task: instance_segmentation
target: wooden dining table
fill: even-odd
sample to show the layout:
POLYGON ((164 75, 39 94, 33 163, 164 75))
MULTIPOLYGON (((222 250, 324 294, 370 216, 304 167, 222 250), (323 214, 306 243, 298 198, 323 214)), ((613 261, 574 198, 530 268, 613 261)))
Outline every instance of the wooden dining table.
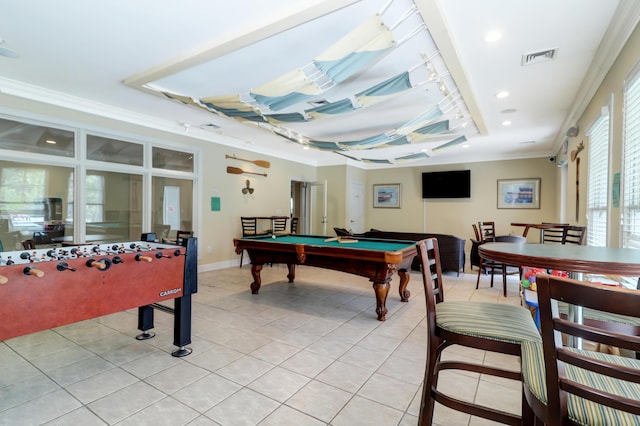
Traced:
POLYGON ((479 247, 479 253, 482 258, 508 264, 562 270, 571 272, 628 276, 640 276, 640 250, 627 248, 597 247, 569 244, 564 245, 558 244, 536 244, 486 243, 479 247))
MULTIPOLYGON (((515 265, 560 270, 569 272, 572 278, 581 279, 583 273, 607 275, 629 276, 633 277, 640 276, 640 250, 628 248, 596 247, 570 244, 524 244, 502 243, 485 243, 479 247, 479 253, 482 258, 511 265, 515 265)), ((569 306, 569 315, 577 321, 582 322, 582 308, 569 306)), ((572 344, 577 347, 581 347, 581 342, 577 341, 572 344)))
POLYGON ((563 228, 569 225, 565 223, 529 223, 513 222, 509 225, 516 227, 524 227, 523 231, 522 236, 527 237, 528 232, 531 228, 540 230, 540 242, 543 238, 543 233, 545 229, 563 228))

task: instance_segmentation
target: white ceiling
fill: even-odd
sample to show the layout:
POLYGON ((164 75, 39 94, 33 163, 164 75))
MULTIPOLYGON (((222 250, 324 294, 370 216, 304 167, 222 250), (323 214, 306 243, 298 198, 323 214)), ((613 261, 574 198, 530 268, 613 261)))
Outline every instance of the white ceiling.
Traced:
MULTIPOLYGON (((17 53, 17 59, 0 55, 0 107, 3 94, 32 98, 114 117, 252 151, 316 165, 351 164, 367 168, 383 166, 351 160, 335 153, 308 148, 252 124, 245 124, 195 106, 183 104, 143 89, 149 85, 196 99, 209 96, 248 93, 251 89, 304 65, 372 15, 388 6, 382 18, 389 27, 397 24, 402 13, 415 3, 418 12, 393 28, 394 37, 399 40, 423 22, 430 30, 419 32, 376 63, 316 99, 336 101, 412 67, 411 80, 414 85, 427 80, 427 68, 419 63, 428 55, 451 92, 458 92, 456 110, 463 110, 464 119, 450 118, 458 133, 467 135, 468 147, 458 145, 435 153, 431 150, 452 137, 388 148, 344 152, 352 158, 389 159, 424 151, 431 157, 404 165, 423 165, 547 156, 555 155, 568 128, 573 125, 637 22, 640 11, 636 0, 390 0, 237 0, 217 3, 209 0, 79 2, 72 0, 53 0, 42 2, 0 0, 0 47, 17 53), (521 66, 521 55, 554 48, 558 50, 553 61, 521 66), (498 28, 505 36, 492 45, 483 41, 484 34, 498 28), (496 92, 509 90, 509 98, 496 99, 496 92), (510 119, 508 128, 500 123, 510 119)), ((437 84, 429 83, 392 100, 340 117, 284 126, 297 134, 324 140, 353 140, 392 131, 440 101, 437 84)))

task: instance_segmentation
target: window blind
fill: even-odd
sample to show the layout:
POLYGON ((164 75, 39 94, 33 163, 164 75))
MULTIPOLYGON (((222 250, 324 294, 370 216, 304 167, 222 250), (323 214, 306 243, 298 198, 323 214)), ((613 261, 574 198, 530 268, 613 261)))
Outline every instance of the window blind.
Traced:
POLYGON ((622 192, 622 217, 621 221, 622 243, 623 247, 640 248, 640 170, 638 166, 640 159, 640 73, 636 73, 624 88, 624 118, 622 192))
POLYGON ((587 206, 587 246, 607 246, 608 204, 609 146, 609 113, 607 109, 593 124, 588 131, 589 142, 588 161, 587 206))

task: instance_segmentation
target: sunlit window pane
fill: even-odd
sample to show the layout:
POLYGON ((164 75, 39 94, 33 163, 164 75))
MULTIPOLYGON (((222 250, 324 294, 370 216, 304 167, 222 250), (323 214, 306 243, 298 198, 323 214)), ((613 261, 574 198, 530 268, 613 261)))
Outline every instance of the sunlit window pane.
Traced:
POLYGON ((91 160, 139 166, 143 166, 143 145, 119 140, 92 135, 87 135, 87 158, 91 160))
POLYGON ((68 157, 74 157, 74 132, 66 130, 59 129, 14 121, 0 118, 0 149, 4 149, 16 151, 68 157))
POLYGON ((42 165, 36 165, 6 161, 0 161, 0 239, 6 249, 16 250, 22 247, 21 242, 30 239, 34 239, 37 245, 59 243, 65 235, 72 235, 72 223, 65 222, 67 201, 66 197, 68 182, 73 180, 73 168, 42 165))
POLYGON ((186 152, 178 151, 155 147, 152 150, 153 155, 152 166, 155 168, 187 172, 193 172, 194 169, 193 154, 186 152))
POLYGON ((160 177, 153 177, 152 182, 152 231, 155 232, 158 238, 174 238, 177 230, 192 231, 193 209, 193 184, 192 180, 160 177))
POLYGON ((86 182, 86 220, 85 229, 87 241, 98 241, 113 242, 139 239, 142 227, 142 176, 133 174, 88 170, 86 182))

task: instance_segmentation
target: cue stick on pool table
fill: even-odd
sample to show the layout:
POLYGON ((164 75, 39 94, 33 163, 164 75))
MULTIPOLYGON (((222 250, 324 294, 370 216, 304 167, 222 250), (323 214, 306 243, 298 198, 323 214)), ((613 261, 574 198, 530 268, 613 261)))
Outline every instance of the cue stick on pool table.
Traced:
POLYGON ((339 238, 338 241, 340 243, 357 243, 358 241, 358 240, 350 238, 339 238))
POLYGON ((337 241, 340 243, 356 243, 359 241, 357 240, 352 238, 339 236, 337 237, 333 237, 325 239, 324 242, 330 242, 337 241))

